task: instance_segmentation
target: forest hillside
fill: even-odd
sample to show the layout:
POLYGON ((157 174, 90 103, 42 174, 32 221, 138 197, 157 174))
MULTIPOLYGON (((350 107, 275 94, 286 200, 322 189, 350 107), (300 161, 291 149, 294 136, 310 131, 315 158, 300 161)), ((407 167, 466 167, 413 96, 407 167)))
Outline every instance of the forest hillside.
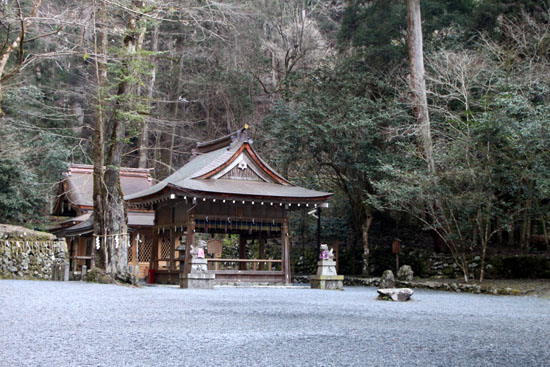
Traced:
MULTIPOLYGON (((51 212, 58 184, 69 163, 106 164, 108 173, 112 167, 151 167, 155 180, 162 180, 187 162, 196 143, 223 136, 247 125, 256 148, 275 169, 297 185, 335 193, 329 208, 322 213, 322 242, 339 243, 343 273, 377 274, 392 265, 391 242, 398 237, 409 251, 405 258, 420 270, 418 250, 447 252, 463 275, 484 276, 486 255, 521 255, 527 265, 550 250, 550 3, 546 0, 421 0, 423 56, 429 123, 430 144, 424 139, 427 125, 419 124, 413 95, 408 41, 407 0, 230 0, 112 0, 9 0, 0 3, 0 222, 44 229, 52 227, 51 212), (481 274, 469 265, 477 256, 481 274)), ((292 218, 294 271, 312 274, 317 219, 299 211, 292 218)))

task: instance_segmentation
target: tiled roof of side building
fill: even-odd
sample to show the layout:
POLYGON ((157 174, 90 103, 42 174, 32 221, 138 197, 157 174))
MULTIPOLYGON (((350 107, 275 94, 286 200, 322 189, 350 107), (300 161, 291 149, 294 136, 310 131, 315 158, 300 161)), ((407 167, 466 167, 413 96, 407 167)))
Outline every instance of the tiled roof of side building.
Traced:
MULTIPOLYGON (((62 194, 57 200, 63 200, 65 196, 67 201, 74 206, 93 207, 93 166, 80 164, 71 164, 65 174, 65 178, 62 182, 63 187, 62 194)), ((120 170, 120 176, 121 186, 124 194, 132 194, 151 187, 153 184, 150 174, 151 169, 147 168, 139 169, 122 167, 120 170)))

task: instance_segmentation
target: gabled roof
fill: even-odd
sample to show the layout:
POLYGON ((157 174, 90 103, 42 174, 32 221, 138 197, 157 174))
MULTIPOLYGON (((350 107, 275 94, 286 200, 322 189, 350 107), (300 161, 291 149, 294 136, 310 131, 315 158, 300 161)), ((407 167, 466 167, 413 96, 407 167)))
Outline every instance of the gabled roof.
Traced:
MULTIPOLYGON (((93 207, 93 165, 71 164, 64 175, 65 177, 61 182, 53 212, 55 215, 61 215, 64 207, 69 207, 77 211, 86 210, 91 210, 93 207)), ((120 176, 121 186, 124 194, 132 194, 148 188, 153 185, 150 173, 152 169, 146 168, 129 168, 121 167, 120 172, 120 176)))
POLYGON ((295 202, 305 202, 309 201, 323 202, 329 199, 332 194, 327 192, 322 192, 306 189, 292 184, 272 168, 258 155, 253 146, 252 140, 248 138, 246 127, 232 134, 204 143, 198 143, 192 159, 176 172, 157 184, 140 192, 126 195, 125 199, 131 203, 142 203, 151 201, 172 191, 178 191, 202 197, 221 197, 225 198, 234 197, 239 199, 250 198, 268 201, 273 200, 295 202))

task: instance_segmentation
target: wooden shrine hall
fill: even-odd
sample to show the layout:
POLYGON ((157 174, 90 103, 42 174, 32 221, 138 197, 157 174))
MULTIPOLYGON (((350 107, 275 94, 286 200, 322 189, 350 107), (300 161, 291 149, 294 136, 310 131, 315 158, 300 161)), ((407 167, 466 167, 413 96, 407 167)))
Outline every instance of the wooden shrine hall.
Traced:
POLYGON ((291 277, 290 262, 290 235, 288 225, 288 211, 301 209, 310 210, 327 206, 332 193, 311 190, 293 185, 269 166, 256 151, 245 127, 231 134, 208 142, 198 143, 189 162, 173 174, 155 185, 140 192, 124 196, 130 208, 154 209, 153 249, 149 269, 149 279, 161 283, 178 283, 180 273, 189 273, 190 254, 191 246, 203 241, 208 241, 208 269, 215 272, 215 283, 242 282, 280 283, 290 284, 291 277), (228 242, 223 235, 239 235, 239 248, 227 248, 228 242), (224 241, 227 245, 222 249, 224 241))
MULTIPOLYGON (((60 237, 65 237, 68 243, 71 277, 76 274, 80 274, 84 265, 89 269, 95 267, 93 236, 93 166, 82 164, 71 164, 68 168, 59 184, 52 215, 67 218, 49 231, 60 237)), ((137 277, 143 279, 147 275, 149 266, 152 241, 151 235, 154 217, 154 213, 149 210, 136 210, 128 210, 128 226, 130 233, 130 247, 128 251, 128 265, 132 265, 137 277)), ((124 195, 136 193, 151 187, 153 183, 149 168, 132 168, 120 167, 120 182, 124 195)))

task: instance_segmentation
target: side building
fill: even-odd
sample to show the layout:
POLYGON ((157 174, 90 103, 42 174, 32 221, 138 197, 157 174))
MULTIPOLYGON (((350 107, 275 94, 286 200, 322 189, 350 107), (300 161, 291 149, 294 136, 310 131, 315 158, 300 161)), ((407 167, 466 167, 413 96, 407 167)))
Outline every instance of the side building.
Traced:
MULTIPOLYGON (((88 270, 94 267, 93 214, 93 166, 81 164, 71 164, 64 174, 64 178, 59 184, 52 215, 68 218, 50 231, 58 237, 66 237, 70 259, 70 270, 72 277, 79 277, 85 264, 88 270)), ((154 219, 154 212, 146 209, 128 209, 128 223, 131 245, 128 251, 128 258, 129 264, 138 278, 143 278, 148 274, 148 270, 151 259, 152 239, 152 231, 154 219)), ((152 169, 121 168, 120 173, 121 185, 124 195, 130 195, 154 186, 150 173, 152 169)))

